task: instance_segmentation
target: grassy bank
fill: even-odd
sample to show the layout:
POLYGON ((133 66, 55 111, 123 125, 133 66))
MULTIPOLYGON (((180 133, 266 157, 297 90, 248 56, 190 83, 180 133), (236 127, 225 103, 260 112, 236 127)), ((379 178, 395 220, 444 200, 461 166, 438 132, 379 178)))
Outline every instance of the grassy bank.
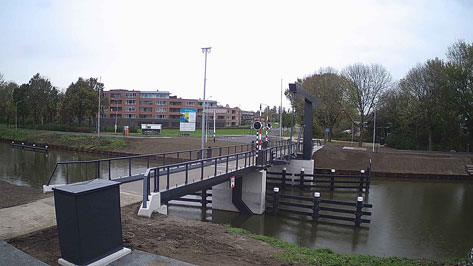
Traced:
POLYGON ((411 259, 399 257, 378 257, 369 255, 349 254, 338 254, 329 249, 312 249, 303 247, 271 237, 254 234, 244 229, 229 227, 227 229, 230 234, 237 234, 246 235, 259 240, 263 241, 272 245, 283 249, 283 253, 277 258, 287 263, 300 263, 312 265, 393 265, 391 266, 400 265, 456 265, 466 263, 467 259, 459 259, 448 261, 435 261, 423 259, 411 259))
POLYGON ((97 138, 96 136, 92 136, 69 134, 61 134, 49 131, 26 129, 20 129, 8 128, 4 125, 0 125, 0 138, 5 139, 10 139, 23 142, 32 143, 63 146, 83 149, 87 150, 91 149, 103 151, 113 151, 127 146, 124 138, 106 137, 97 138))

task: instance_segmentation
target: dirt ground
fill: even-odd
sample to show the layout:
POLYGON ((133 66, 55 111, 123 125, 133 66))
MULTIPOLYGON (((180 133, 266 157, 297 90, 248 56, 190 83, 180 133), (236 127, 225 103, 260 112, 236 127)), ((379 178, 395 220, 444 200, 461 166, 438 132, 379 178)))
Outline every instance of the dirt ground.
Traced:
MULTIPOLYGON (((186 150, 199 149, 201 148, 201 139, 192 137, 179 137, 175 138, 130 138, 126 139, 127 147, 115 151, 123 152, 139 154, 162 153, 161 152, 186 150)), ((241 144, 233 142, 216 140, 218 141, 214 142, 209 140, 204 147, 216 147, 237 145, 241 144)))
MULTIPOLYGON (((169 257, 191 263, 202 265, 286 265, 280 261, 276 257, 281 254, 282 250, 259 240, 243 235, 228 234, 225 226, 158 214, 154 214, 151 218, 137 217, 138 204, 122 207, 122 221, 124 246, 131 248, 169 257)), ((61 257, 56 226, 8 240, 9 243, 43 262, 53 265, 57 265, 57 259, 61 257)))
POLYGON ((350 170, 357 171, 368 168, 369 163, 369 159, 372 158, 372 172, 401 173, 449 175, 467 175, 465 166, 468 164, 473 164, 473 155, 458 154, 454 153, 450 154, 442 153, 411 153, 389 152, 387 151, 375 153, 365 151, 349 150, 338 148, 323 148, 315 153, 313 157, 314 159, 316 168, 330 168, 342 170, 350 170))
POLYGON ((47 195, 43 194, 41 190, 23 186, 17 186, 4 181, 0 181, 0 209, 5 208, 16 206, 24 204, 31 202, 47 197, 52 195, 47 195))

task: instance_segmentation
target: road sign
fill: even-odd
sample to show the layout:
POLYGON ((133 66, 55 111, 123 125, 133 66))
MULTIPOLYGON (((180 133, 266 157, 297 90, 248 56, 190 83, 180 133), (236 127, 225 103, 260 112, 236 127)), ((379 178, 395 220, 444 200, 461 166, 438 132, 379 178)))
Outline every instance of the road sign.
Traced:
POLYGON ((329 131, 329 128, 326 128, 325 131, 327 133, 329 133, 330 129, 329 131))
POLYGON ((230 177, 230 187, 232 190, 235 186, 235 176, 231 176, 233 177, 230 177))

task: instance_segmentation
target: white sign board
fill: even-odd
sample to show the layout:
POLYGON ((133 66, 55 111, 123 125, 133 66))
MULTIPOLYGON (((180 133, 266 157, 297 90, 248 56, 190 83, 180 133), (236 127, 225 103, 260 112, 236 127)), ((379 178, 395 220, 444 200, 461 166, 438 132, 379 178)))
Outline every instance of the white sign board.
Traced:
POLYGON ((180 131, 195 131, 196 117, 196 109, 180 109, 181 116, 180 117, 180 131))

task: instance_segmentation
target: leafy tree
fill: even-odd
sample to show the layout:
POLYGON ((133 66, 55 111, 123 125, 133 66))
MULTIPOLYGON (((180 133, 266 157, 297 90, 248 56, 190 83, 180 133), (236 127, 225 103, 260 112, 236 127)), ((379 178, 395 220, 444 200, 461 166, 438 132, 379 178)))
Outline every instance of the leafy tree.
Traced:
POLYGON ((379 95, 385 90, 390 87, 391 81, 391 75, 383 66, 376 64, 369 65, 359 64, 354 64, 343 69, 342 74, 348 82, 343 83, 344 87, 345 107, 350 118, 360 129, 359 147, 362 146, 364 131, 364 125, 366 121, 367 115, 371 113, 378 100, 379 95), (350 112, 355 107, 357 111, 357 115, 359 119, 359 123, 355 122, 356 117, 350 115, 350 112))
POLYGON ((470 144, 473 144, 473 43, 469 44, 462 41, 458 41, 449 48, 447 54, 448 61, 447 66, 447 74, 449 78, 449 83, 453 88, 456 94, 456 104, 459 109, 459 118, 460 122, 467 131, 467 136, 468 134, 470 144))
MULTIPOLYGON (((104 86, 103 83, 99 83, 96 78, 90 78, 86 80, 80 77, 77 82, 70 85, 67 89, 65 94, 65 98, 61 104, 61 108, 68 111, 73 117, 77 119, 80 126, 83 123, 84 119, 88 119, 90 124, 91 119, 97 115, 98 99, 98 93, 103 93, 104 86)), ((101 96, 101 105, 103 109, 108 107, 108 98, 101 96)))
POLYGON ((8 126, 9 126, 11 122, 14 118, 14 113, 13 92, 18 86, 16 83, 12 82, 7 82, 3 79, 3 75, 1 73, 0 76, 0 121, 2 121, 6 122, 8 126))
MULTIPOLYGON (((342 102, 343 100, 343 85, 346 81, 343 77, 337 74, 335 70, 329 68, 326 70, 322 70, 318 73, 307 77, 302 80, 302 86, 313 95, 321 100, 321 108, 317 110, 314 110, 314 119, 324 127, 322 128, 330 128, 328 139, 331 141, 334 126, 337 124, 343 112, 342 102)), ((301 105, 300 108, 304 108, 301 105)))

